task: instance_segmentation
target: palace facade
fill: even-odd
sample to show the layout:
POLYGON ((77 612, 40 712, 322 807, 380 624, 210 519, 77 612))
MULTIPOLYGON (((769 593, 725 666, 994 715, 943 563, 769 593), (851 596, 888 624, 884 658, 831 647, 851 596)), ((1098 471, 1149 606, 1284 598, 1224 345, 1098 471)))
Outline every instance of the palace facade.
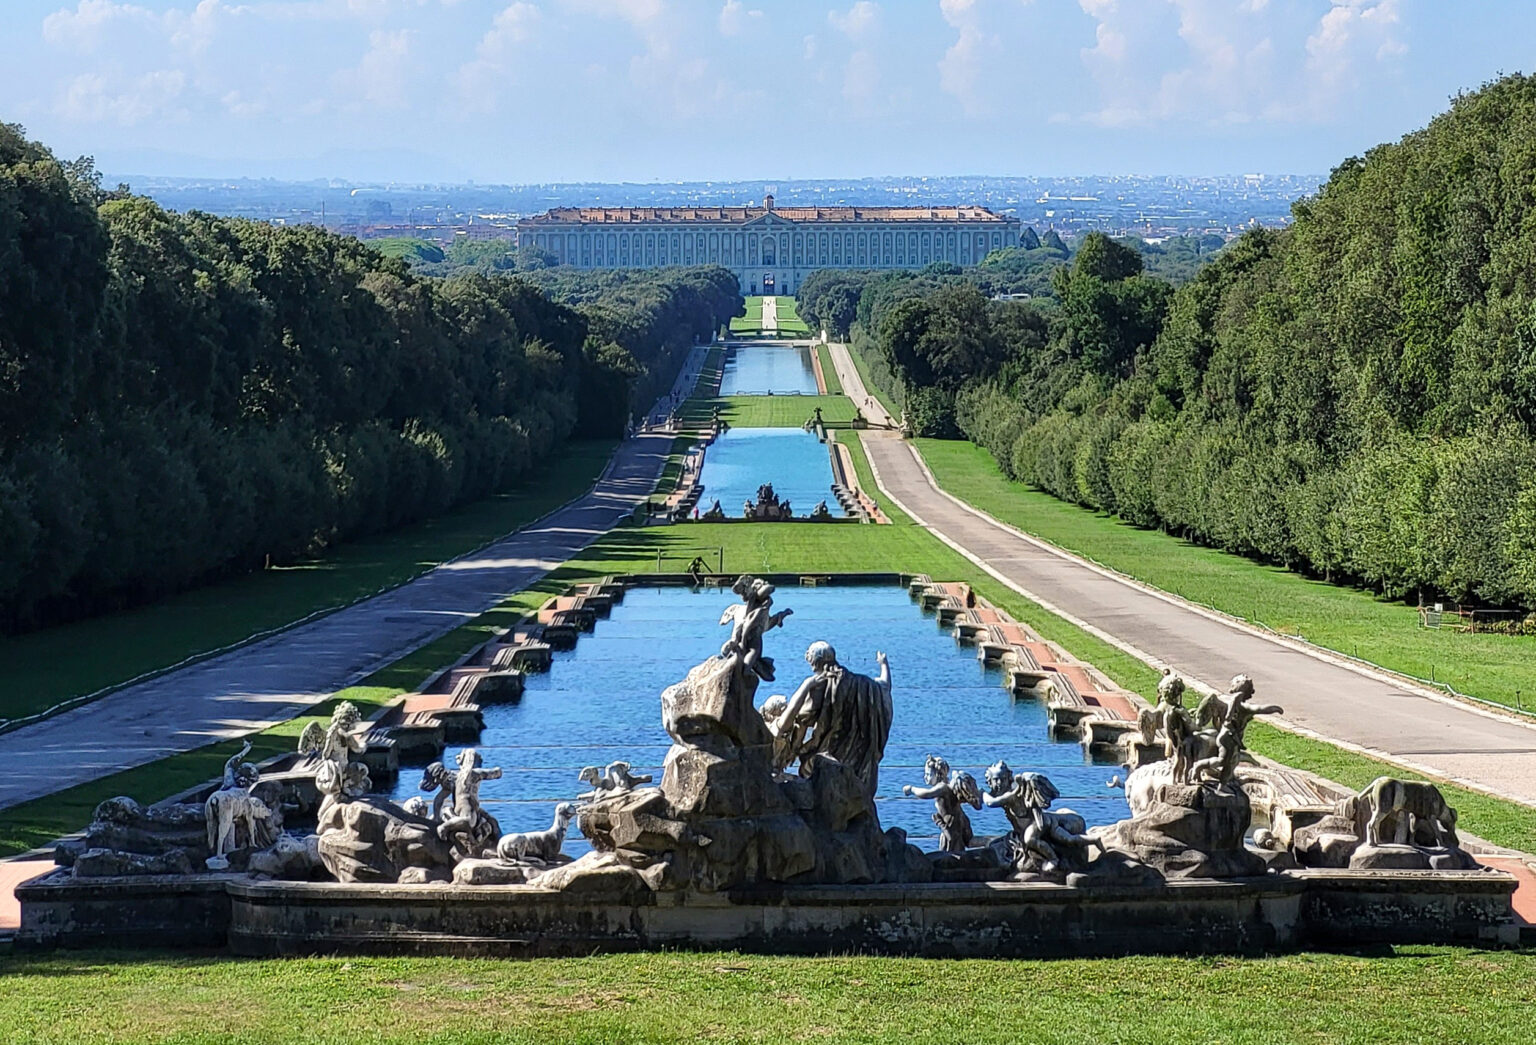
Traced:
POLYGON ((552 253, 561 264, 582 268, 614 268, 717 264, 734 271, 744 294, 794 294, 807 274, 819 269, 917 269, 938 261, 972 266, 992 250, 1019 245, 1020 222, 980 207, 776 207, 770 194, 761 206, 652 208, 558 208, 517 222, 517 246, 532 245, 552 253))

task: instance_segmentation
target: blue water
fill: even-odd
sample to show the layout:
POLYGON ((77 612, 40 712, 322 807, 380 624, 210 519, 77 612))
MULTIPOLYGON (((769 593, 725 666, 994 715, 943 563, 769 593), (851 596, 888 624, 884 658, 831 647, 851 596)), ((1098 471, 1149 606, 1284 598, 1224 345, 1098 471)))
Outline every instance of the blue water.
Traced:
POLYGON ((819 393, 809 348, 783 345, 739 345, 728 349, 723 368, 720 395, 725 396, 743 395, 796 394, 814 395, 819 393))
POLYGON ((831 491, 832 473, 828 447, 812 434, 797 428, 730 428, 719 436, 706 450, 701 477, 700 510, 707 510, 717 498, 728 516, 741 517, 745 500, 755 501, 759 485, 771 483, 779 499, 789 499, 793 514, 807 517, 818 502, 825 500, 832 515, 845 515, 831 491))
MULTIPOLYGON (((881 768, 878 807, 883 827, 900 826, 921 848, 934 849, 938 833, 930 819, 932 802, 901 796, 902 784, 921 785, 925 756, 935 752, 982 781, 985 767, 1001 757, 1016 771, 1044 771, 1063 793, 1055 808, 1070 807, 1093 824, 1113 822, 1129 814, 1121 791, 1104 787, 1114 769, 1089 763, 1078 744, 1051 741, 1043 703, 1011 700, 996 669, 983 668, 971 648, 960 646, 896 586, 780 588, 774 606, 796 611, 766 638, 765 652, 776 660, 777 681, 759 686, 757 704, 776 692, 789 696, 809 672, 802 655, 812 640, 830 640, 846 667, 873 675, 877 649, 888 653, 893 679, 893 726, 881 768)), ((556 653, 549 673, 528 676, 525 695, 519 704, 485 707, 485 728, 478 746, 487 766, 502 766, 504 777, 482 785, 482 799, 507 832, 548 828, 555 804, 587 789, 576 780, 581 767, 623 759, 660 782, 662 761, 671 743, 660 720, 659 694, 704 658, 717 653, 728 632, 717 624, 723 610, 739 599, 724 589, 636 588, 571 651, 556 653)), ((1001 810, 986 809, 970 814, 979 834, 1001 834, 1008 828, 1001 810)), ((403 767, 392 796, 399 801, 416 793, 420 773, 403 767)), ((565 851, 576 856, 587 846, 573 830, 565 851)), ((443 759, 448 765, 458 749, 450 747, 443 759)))

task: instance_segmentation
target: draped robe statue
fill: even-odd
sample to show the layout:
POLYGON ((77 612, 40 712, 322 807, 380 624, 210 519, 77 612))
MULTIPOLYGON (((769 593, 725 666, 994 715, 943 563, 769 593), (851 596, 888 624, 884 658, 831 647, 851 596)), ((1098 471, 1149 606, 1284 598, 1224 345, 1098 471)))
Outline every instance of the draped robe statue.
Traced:
POLYGON ((801 775, 809 775, 808 763, 813 755, 824 754, 833 758, 859 775, 871 797, 877 792, 879 767, 889 735, 893 714, 889 665, 884 653, 877 653, 879 676, 872 677, 849 671, 837 662, 834 649, 827 642, 815 642, 805 655, 813 670, 812 676, 802 683, 772 728, 776 736, 809 732, 798 745, 801 775))

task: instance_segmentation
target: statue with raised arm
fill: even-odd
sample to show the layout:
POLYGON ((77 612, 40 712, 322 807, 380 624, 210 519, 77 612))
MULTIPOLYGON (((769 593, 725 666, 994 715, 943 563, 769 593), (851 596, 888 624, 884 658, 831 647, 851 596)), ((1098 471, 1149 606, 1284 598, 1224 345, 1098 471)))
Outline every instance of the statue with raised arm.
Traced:
POLYGON ((871 797, 877 792, 879 767, 889 735, 893 712, 889 664, 883 651, 876 654, 879 676, 871 677, 849 671, 837 662, 835 650, 830 644, 820 640, 809 647, 805 656, 814 673, 799 686, 772 729, 777 736, 804 729, 809 731, 794 753, 800 762, 801 775, 809 775, 808 764, 814 754, 830 756, 857 774, 871 797))
POLYGON ((765 633, 779 626, 794 612, 789 609, 772 612, 772 597, 776 589, 768 582, 742 574, 731 588, 744 602, 728 607, 721 617, 719 624, 731 624, 731 636, 721 648, 720 658, 740 657, 743 666, 764 681, 774 681, 773 660, 762 653, 765 633))
POLYGON ((1254 683, 1247 675, 1234 676, 1229 693, 1219 698, 1221 709, 1220 724, 1215 737, 1216 754, 1193 763, 1190 769, 1190 778, 1196 783, 1213 782, 1219 785, 1231 782, 1243 753, 1246 728, 1256 715, 1282 714, 1284 709, 1277 705, 1252 705, 1248 703, 1254 693, 1254 683))
POLYGON ((365 752, 367 727, 361 725, 361 717, 357 707, 348 701, 343 701, 335 708, 328 726, 323 726, 318 722, 310 722, 301 733, 297 750, 321 761, 315 776, 317 789, 324 797, 322 804, 335 801, 347 801, 367 792, 370 786, 367 764, 351 761, 351 755, 365 752))
POLYGON ((260 773, 255 765, 244 761, 252 746, 248 738, 240 750, 226 762, 221 787, 206 799, 205 809, 210 871, 228 868, 227 854, 241 848, 261 849, 273 844, 281 831, 281 814, 252 794, 252 790, 259 781, 260 773))
POLYGON ((1086 861, 1087 849, 1094 847, 1104 850, 1104 844, 1086 834, 1087 824, 1081 816, 1067 809, 1052 813, 1048 808, 1059 796, 1059 791, 1047 777, 1038 773, 1014 774, 1004 761, 999 761, 986 770, 987 793, 982 797, 985 806, 1002 808, 1013 829, 1009 837, 1017 871, 1051 875, 1061 869, 1063 862, 1080 865, 1086 861))
POLYGON ((483 769, 483 758, 475 748, 464 748, 456 757, 457 771, 454 775, 451 804, 437 829, 438 837, 452 844, 456 859, 477 858, 494 846, 501 835, 500 824, 483 809, 479 799, 480 784, 485 780, 502 777, 501 767, 483 769))
POLYGON ((925 761, 924 777, 926 786, 903 785, 903 794, 923 799, 933 799, 935 804, 932 820, 940 829, 939 851, 962 853, 970 846, 974 836, 972 826, 964 807, 969 805, 978 810, 983 806, 982 796, 974 777, 969 773, 957 770, 951 771, 947 761, 936 755, 929 755, 925 761))

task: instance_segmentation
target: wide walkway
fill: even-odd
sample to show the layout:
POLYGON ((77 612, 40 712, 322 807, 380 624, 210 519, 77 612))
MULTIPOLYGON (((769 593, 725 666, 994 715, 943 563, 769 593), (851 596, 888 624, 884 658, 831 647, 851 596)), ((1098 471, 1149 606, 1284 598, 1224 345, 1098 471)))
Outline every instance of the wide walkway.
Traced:
POLYGON ((762 298, 761 329, 762 333, 767 334, 776 333, 778 328, 777 309, 777 299, 773 296, 766 296, 762 298))
MULTIPOLYGON (((0 737, 0 808, 283 721, 496 605, 572 557, 630 513, 654 488, 671 448, 671 433, 640 434, 622 443, 603 478, 587 494, 533 524, 478 551, 442 565, 400 587, 270 637, 111 694, 95 702, 0 737)), ((704 346, 680 370, 678 385, 697 375, 704 346)))
MULTIPOLYGON (((863 441, 881 490, 910 516, 1011 587, 1148 659, 1214 688, 1225 689, 1231 677, 1242 672, 1254 677, 1260 701, 1281 704, 1287 724, 1359 748, 1415 769, 1536 806, 1536 726, 1441 697, 1315 651, 1283 642, 1102 570, 1002 524, 952 498, 936 485, 913 446, 893 434, 870 432, 863 441)), ((832 354, 846 392, 862 405, 867 393, 843 346, 834 346, 832 354)))

